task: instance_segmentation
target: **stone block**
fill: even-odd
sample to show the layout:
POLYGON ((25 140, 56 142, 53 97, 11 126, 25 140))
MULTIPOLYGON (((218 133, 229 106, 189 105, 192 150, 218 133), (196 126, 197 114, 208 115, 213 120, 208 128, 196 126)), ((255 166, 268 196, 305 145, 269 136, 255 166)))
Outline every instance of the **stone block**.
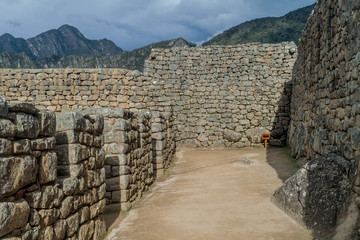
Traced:
POLYGON ((60 217, 63 219, 68 217, 69 215, 73 210, 73 196, 67 196, 61 203, 60 210, 60 217))
POLYGON ((9 140, 4 138, 0 138, 0 155, 10 155, 12 152, 12 142, 9 140))
POLYGON ((39 111, 41 112, 37 113, 37 117, 39 120, 40 126, 40 130, 39 135, 42 136, 54 136, 56 128, 56 116, 55 112, 51 111, 39 111))
POLYGON ((49 150, 54 149, 56 140, 55 137, 48 137, 46 138, 40 138, 32 140, 31 141, 31 149, 36 151, 45 150, 49 150))
POLYGON ((79 210, 80 224, 82 224, 90 219, 90 208, 87 206, 84 207, 79 210))
POLYGON ((98 216, 105 211, 106 204, 106 200, 104 199, 100 201, 99 202, 94 204, 90 206, 90 219, 93 219, 98 216))
POLYGON ((60 132, 56 133, 55 137, 56 139, 56 143, 57 145, 66 144, 76 143, 80 143, 80 132, 72 130, 67 130, 69 131, 60 132))
POLYGON ((245 131, 246 135, 248 139, 251 143, 260 143, 261 141, 261 135, 267 133, 271 133, 268 130, 262 127, 257 127, 255 128, 251 128, 245 131))
POLYGON ((85 170, 84 165, 83 163, 78 163, 80 164, 70 164, 69 167, 69 173, 71 177, 79 177, 83 175, 85 170))
POLYGON ((234 131, 233 130, 225 129, 223 132, 223 138, 231 142, 235 142, 240 140, 242 138, 242 134, 234 131))
POLYGON ((69 237, 73 236, 77 231, 79 228, 79 215, 80 214, 76 213, 70 216, 66 219, 66 236, 69 237))
POLYGON ((56 145, 55 150, 56 153, 58 157, 58 163, 63 165, 70 164, 76 164, 90 157, 90 152, 89 148, 83 145, 79 144, 70 144, 66 145, 56 145))
POLYGON ((29 156, 25 156, 23 157, 6 157, 0 158, 0 198, 1 200, 4 196, 8 196, 15 193, 23 187, 31 183, 35 182, 37 173, 38 171, 35 157, 29 156))
POLYGON ((80 143, 88 146, 92 146, 93 145, 93 141, 94 139, 93 135, 90 134, 86 132, 80 132, 79 137, 79 141, 80 143))
POLYGON ((54 239, 57 240, 63 240, 65 238, 66 230, 66 221, 61 219, 61 220, 56 221, 54 225, 54 239))
POLYGON ((93 142, 92 146, 95 147, 102 147, 104 144, 104 135, 99 135, 101 136, 93 136, 93 142))
POLYGON ((115 121, 114 124, 113 129, 114 127, 114 131, 126 131, 130 129, 131 128, 131 124, 128 120, 124 119, 119 119, 115 121))
POLYGON ((31 141, 28 139, 22 139, 24 140, 14 141, 13 142, 13 150, 14 154, 27 154, 31 152, 31 141))
POLYGON ((124 154, 128 153, 130 149, 128 144, 122 143, 113 143, 111 144, 110 145, 110 153, 113 154, 124 154))
POLYGON ((47 226, 47 227, 40 229, 39 236, 38 240, 49 240, 54 239, 54 230, 52 226, 47 226))
POLYGON ((24 227, 27 224, 30 212, 30 208, 28 204, 25 200, 21 199, 21 200, 14 202, 0 202, 0 237, 2 237, 14 230, 20 228, 24 227))
POLYGON ((40 129, 40 124, 38 119, 32 115, 23 113, 17 113, 15 117, 14 123, 16 127, 16 136, 22 138, 35 138, 39 135, 40 129))
POLYGON ((0 137, 11 137, 15 136, 16 132, 16 127, 10 120, 4 119, 0 119, 0 137))
POLYGON ((105 220, 103 215, 101 215, 95 219, 94 220, 95 229, 94 231, 93 240, 101 240, 105 237, 106 233, 106 227, 105 220))
POLYGON ((60 215, 60 211, 57 209, 42 209, 38 211, 40 218, 40 226, 42 227, 46 226, 50 226, 51 224, 55 223, 57 219, 58 219, 60 215))
POLYGON ((91 239, 94 232, 94 221, 89 221, 84 224, 80 226, 78 233, 78 240, 84 240, 91 239))
POLYGON ((112 132, 109 132, 104 134, 104 143, 126 143, 130 140, 128 140, 128 136, 127 132, 123 131, 114 132, 116 131, 112 132))
POLYGON ((100 115, 89 115, 88 117, 92 124, 93 124, 94 132, 97 135, 102 133, 104 128, 104 117, 100 115))
POLYGON ((42 184, 49 183, 47 182, 55 181, 57 177, 57 156, 55 152, 54 151, 51 151, 47 152, 43 152, 39 163, 39 182, 42 184))
POLYGON ((69 177, 71 178, 67 178, 62 181, 62 189, 65 195, 72 195, 78 187, 79 183, 79 179, 77 178, 73 178, 69 177))
POLYGON ((85 119, 83 114, 76 112, 69 112, 65 113, 59 114, 56 116, 56 132, 71 130, 83 131, 85 128, 85 119))
POLYGON ((10 105, 9 103, 9 108, 8 108, 10 112, 21 112, 31 114, 37 114, 39 111, 33 104, 29 103, 11 103, 10 105))
POLYGON ((0 117, 6 117, 8 113, 8 105, 5 98, 0 96, 0 117))

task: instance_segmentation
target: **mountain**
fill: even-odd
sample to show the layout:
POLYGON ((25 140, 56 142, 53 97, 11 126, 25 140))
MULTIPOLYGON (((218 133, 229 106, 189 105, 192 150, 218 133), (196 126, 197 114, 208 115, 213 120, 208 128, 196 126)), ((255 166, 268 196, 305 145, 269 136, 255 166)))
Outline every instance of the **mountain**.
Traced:
POLYGON ((142 71, 144 67, 144 63, 150 54, 152 48, 167 48, 187 46, 192 47, 196 45, 187 41, 182 38, 179 38, 170 40, 153 43, 144 47, 136 49, 132 51, 123 51, 116 55, 97 55, 93 54, 89 55, 53 55, 50 57, 45 57, 33 60, 31 60, 24 52, 19 55, 12 53, 0 53, 0 67, 3 68, 65 68, 69 67, 74 68, 123 68, 142 71))
POLYGON ((0 52, 6 52, 14 54, 18 54, 23 52, 34 60, 50 57, 57 55, 65 56, 74 55, 103 55, 107 56, 116 55, 124 51, 115 45, 112 41, 106 39, 98 40, 90 40, 84 37, 84 35, 76 28, 68 25, 64 25, 59 28, 48 31, 26 40, 21 38, 15 38, 11 35, 7 33, 1 36, 0 37, 0 52))
POLYGON ((239 25, 233 27, 216 36, 203 44, 203 46, 214 45, 233 45, 253 42, 268 43, 277 43, 287 41, 293 41, 297 43, 306 24, 307 20, 315 6, 315 4, 293 11, 281 17, 271 17, 261 18, 245 22, 239 25))

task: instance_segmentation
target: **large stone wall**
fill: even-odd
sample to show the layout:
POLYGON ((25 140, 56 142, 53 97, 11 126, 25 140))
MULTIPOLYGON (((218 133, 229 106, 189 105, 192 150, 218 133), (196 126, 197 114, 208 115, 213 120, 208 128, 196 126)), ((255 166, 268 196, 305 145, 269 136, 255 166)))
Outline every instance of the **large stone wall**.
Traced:
POLYGON ((243 147, 253 145, 260 142, 258 137, 263 132, 277 130, 273 132, 279 139, 286 134, 289 118, 290 89, 291 71, 296 58, 296 46, 292 43, 283 43, 281 44, 251 44, 222 47, 218 46, 191 48, 153 49, 151 54, 145 65, 145 76, 150 78, 152 82, 151 88, 148 92, 152 96, 155 106, 159 111, 172 109, 174 116, 174 122, 177 144, 189 144, 196 147, 229 146, 243 147))
POLYGON ((173 112, 175 140, 180 145, 186 144, 196 147, 241 147, 259 144, 260 133, 272 131, 274 137, 284 142, 289 120, 289 106, 291 90, 291 71, 296 58, 296 47, 294 43, 271 44, 256 44, 222 47, 218 46, 189 48, 154 49, 145 65, 144 73, 120 69, 44 69, 40 70, 12 69, 0 69, 0 95, 5 96, 9 102, 25 101, 32 102, 40 109, 52 110, 56 112, 65 112, 84 107, 118 107, 137 111, 146 109, 163 113, 173 112))
POLYGON ((105 221, 102 214, 105 208, 105 180, 104 157, 100 156, 99 152, 103 144, 102 137, 101 117, 97 116, 86 117, 80 114, 68 113, 56 117, 54 112, 48 111, 40 111, 30 104, 22 103, 8 105, 2 96, 0 102, 0 220, 0 239, 102 239, 106 233, 105 221))
POLYGON ((349 0, 319 0, 307 23, 299 43, 299 55, 293 70, 293 92, 291 104, 291 120, 288 139, 292 154, 304 167, 281 187, 275 195, 276 202, 284 209, 311 229, 313 229, 314 235, 322 239, 359 239, 360 222, 359 217, 360 178, 359 174, 360 166, 360 65, 360 2, 349 0))

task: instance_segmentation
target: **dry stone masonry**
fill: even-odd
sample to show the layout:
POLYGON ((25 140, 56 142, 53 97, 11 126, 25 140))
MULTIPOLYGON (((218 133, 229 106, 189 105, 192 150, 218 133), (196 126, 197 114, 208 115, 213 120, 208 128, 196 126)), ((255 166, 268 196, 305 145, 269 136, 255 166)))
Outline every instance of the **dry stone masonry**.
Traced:
POLYGON ((101 116, 86 116, 76 113, 67 113, 57 116, 51 111, 40 111, 31 104, 25 103, 8 104, 4 98, 0 98, 0 132, 1 137, 0 170, 0 239, 102 239, 106 233, 105 221, 102 214, 105 208, 105 179, 104 156, 101 156, 103 120, 101 116))
POLYGON ((360 166, 360 65, 360 1, 344 0, 319 0, 314 10, 308 21, 299 44, 299 55, 293 70, 293 92, 291 104, 291 120, 288 139, 292 154, 304 166, 275 193, 275 202, 307 227, 313 230, 314 236, 320 239, 359 239, 360 223, 360 178, 359 174, 360 166))
POLYGON ((196 147, 231 147, 241 147, 259 144, 258 138, 251 133, 260 133, 274 131, 279 139, 285 140, 286 133, 289 120, 289 108, 291 89, 290 83, 292 68, 296 58, 296 46, 292 43, 283 43, 281 44, 250 44, 222 47, 218 46, 191 48, 154 49, 146 62, 144 75, 152 80, 151 93, 155 106, 150 106, 151 110, 167 111, 173 109, 176 141, 179 145, 190 145, 196 147))
POLYGON ((0 69, 0 95, 5 96, 9 102, 25 101, 32 102, 40 109, 52 110, 58 112, 67 112, 77 108, 98 107, 118 107, 136 111, 147 110, 173 114, 175 139, 178 145, 190 145, 194 147, 241 147, 259 144, 258 133, 272 132, 277 144, 284 144, 289 120, 291 88, 291 71, 297 55, 295 43, 267 44, 254 44, 222 47, 218 46, 190 48, 154 49, 145 65, 144 73, 120 69, 18 69, 0 69))

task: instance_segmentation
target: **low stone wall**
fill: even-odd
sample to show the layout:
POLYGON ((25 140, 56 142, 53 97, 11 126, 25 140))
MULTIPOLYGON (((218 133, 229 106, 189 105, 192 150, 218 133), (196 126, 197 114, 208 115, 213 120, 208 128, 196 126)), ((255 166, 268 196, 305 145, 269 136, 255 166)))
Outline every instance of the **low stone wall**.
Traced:
POLYGON ((104 158, 98 154, 103 142, 92 139, 101 139, 101 120, 98 116, 86 118, 77 114, 69 113, 56 119, 54 111, 40 111, 30 104, 22 103, 8 105, 4 98, 0 98, 0 132, 1 140, 0 156, 0 238, 23 239, 90 239, 101 239, 106 233, 106 228, 102 213, 105 207, 104 197, 105 193, 105 172, 103 166, 104 158), (56 140, 63 145, 55 145, 56 140), (56 129, 59 131, 54 138, 56 129), (93 134, 95 128, 97 133, 93 134))
POLYGON ((156 176, 160 176, 164 174, 164 172, 169 166, 172 161, 175 157, 176 145, 175 141, 175 137, 173 127, 173 121, 172 114, 170 113, 161 114, 160 112, 152 112, 152 125, 151 123, 152 139, 153 159, 155 174, 156 176))
POLYGON ((303 167, 295 176, 290 179, 276 192, 275 197, 277 204, 299 220, 307 227, 313 230, 314 236, 320 239, 360 239, 359 231, 360 225, 360 178, 359 174, 360 166, 360 88, 359 84, 360 56, 359 50, 360 42, 359 20, 360 2, 349 0, 338 1, 332 0, 319 0, 307 23, 299 43, 299 54, 293 72, 293 93, 291 103, 291 121, 289 129, 288 140, 292 154, 303 167))
POLYGON ((122 210, 128 210, 131 206, 131 202, 141 197, 143 192, 147 191, 150 185, 155 181, 158 171, 162 173, 169 166, 170 162, 174 160, 175 146, 173 139, 171 114, 166 114, 154 113, 143 111, 132 112, 124 109, 116 108, 91 108, 89 109, 79 109, 75 110, 87 114, 92 114, 97 113, 104 116, 104 140, 106 179, 106 198, 108 204, 119 203, 122 210), (158 159, 158 166, 156 160, 158 159))

